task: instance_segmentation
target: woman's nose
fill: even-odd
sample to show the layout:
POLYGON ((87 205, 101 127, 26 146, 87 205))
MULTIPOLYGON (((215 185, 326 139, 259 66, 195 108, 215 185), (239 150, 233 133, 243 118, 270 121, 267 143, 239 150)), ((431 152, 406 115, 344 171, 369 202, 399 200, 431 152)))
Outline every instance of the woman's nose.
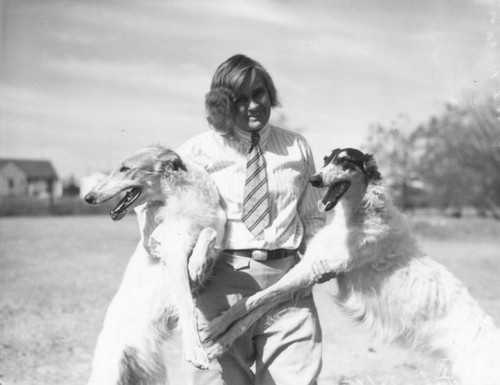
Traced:
POLYGON ((258 107, 258 103, 253 99, 250 99, 248 109, 250 110, 254 109, 258 107))

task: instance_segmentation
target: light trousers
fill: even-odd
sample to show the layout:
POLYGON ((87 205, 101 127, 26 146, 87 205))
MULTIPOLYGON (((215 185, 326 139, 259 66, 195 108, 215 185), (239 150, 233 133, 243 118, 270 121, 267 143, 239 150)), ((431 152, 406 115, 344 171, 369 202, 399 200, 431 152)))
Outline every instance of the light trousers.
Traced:
MULTIPOLYGON (((315 385, 321 369, 321 331, 313 298, 310 294, 304 297, 295 298, 279 306, 262 318, 243 335, 238 338, 228 352, 212 363, 209 370, 199 370, 193 367, 186 367, 189 385, 315 385)), ((240 299, 266 288, 278 280, 298 262, 298 257, 294 255, 282 259, 266 261, 256 261, 250 258, 236 256, 223 252, 214 269, 213 278, 204 290, 197 298, 197 305, 200 310, 199 321, 200 328, 240 299)))

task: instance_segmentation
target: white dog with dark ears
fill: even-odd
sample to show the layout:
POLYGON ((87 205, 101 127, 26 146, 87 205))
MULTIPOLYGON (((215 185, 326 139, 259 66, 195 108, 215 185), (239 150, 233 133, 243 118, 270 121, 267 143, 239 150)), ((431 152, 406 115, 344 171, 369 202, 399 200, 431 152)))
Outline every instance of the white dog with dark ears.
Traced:
POLYGON ((373 157, 358 150, 348 148, 334 150, 325 159, 324 167, 310 179, 313 186, 327 189, 324 197, 319 203, 319 208, 327 214, 327 225, 310 241, 303 259, 276 284, 237 303, 210 324, 204 333, 207 340, 214 342, 210 349, 211 357, 218 356, 230 346, 233 341, 269 310, 301 291, 310 288, 322 274, 336 275, 339 288, 338 302, 344 311, 358 322, 369 327, 380 337, 386 340, 431 356, 439 365, 444 375, 448 376, 453 384, 472 385, 500 385, 500 332, 491 319, 471 296, 463 284, 444 267, 425 254, 411 235, 403 216, 393 205, 383 184, 373 157))
POLYGON ((179 324, 182 334, 184 358, 199 368, 208 367, 208 358, 201 345, 195 318, 195 306, 191 290, 199 290, 206 281, 215 261, 224 234, 225 214, 221 206, 217 188, 204 169, 183 161, 176 153, 160 146, 152 146, 139 151, 122 161, 114 171, 87 194, 85 198, 88 203, 100 204, 124 192, 124 196, 111 213, 112 220, 118 220, 124 217, 130 208, 145 203, 147 215, 152 216, 141 228, 143 241, 132 256, 120 287, 108 309, 95 352, 89 385, 164 385, 168 383, 163 352, 175 327, 179 324))

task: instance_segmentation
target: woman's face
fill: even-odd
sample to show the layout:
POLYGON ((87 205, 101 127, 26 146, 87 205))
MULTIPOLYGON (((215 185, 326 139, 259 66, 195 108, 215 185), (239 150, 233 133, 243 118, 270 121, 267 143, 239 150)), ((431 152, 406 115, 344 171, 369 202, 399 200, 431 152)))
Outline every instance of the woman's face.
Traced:
POLYGON ((265 84, 261 74, 257 72, 253 80, 251 74, 247 75, 236 97, 235 106, 235 123, 238 128, 245 131, 255 131, 259 130, 265 126, 269 120, 271 112, 271 104, 269 92, 265 84))

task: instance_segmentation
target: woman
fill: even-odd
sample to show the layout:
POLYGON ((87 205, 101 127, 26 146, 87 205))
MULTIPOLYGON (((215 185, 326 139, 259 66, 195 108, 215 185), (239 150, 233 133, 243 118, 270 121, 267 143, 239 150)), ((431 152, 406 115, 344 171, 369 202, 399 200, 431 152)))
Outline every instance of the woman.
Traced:
MULTIPOLYGON (((269 124, 271 109, 278 105, 277 91, 269 74, 259 63, 243 55, 235 55, 220 65, 214 75, 210 91, 206 96, 207 118, 213 129, 203 133, 184 144, 179 151, 180 155, 200 164, 211 174, 219 189, 228 220, 224 250, 214 270, 214 278, 197 299, 200 328, 242 297, 248 296, 273 284, 298 262, 297 252, 322 225, 323 221, 317 209, 318 191, 309 186, 308 179, 314 172, 313 158, 307 142, 300 135, 269 124)), ((321 332, 312 295, 289 301, 258 322, 254 327, 236 341, 231 349, 207 372, 190 368, 190 383, 200 385, 230 384, 235 385, 260 384, 315 384, 321 368, 321 332), (255 363, 255 374, 250 369, 255 363)))

